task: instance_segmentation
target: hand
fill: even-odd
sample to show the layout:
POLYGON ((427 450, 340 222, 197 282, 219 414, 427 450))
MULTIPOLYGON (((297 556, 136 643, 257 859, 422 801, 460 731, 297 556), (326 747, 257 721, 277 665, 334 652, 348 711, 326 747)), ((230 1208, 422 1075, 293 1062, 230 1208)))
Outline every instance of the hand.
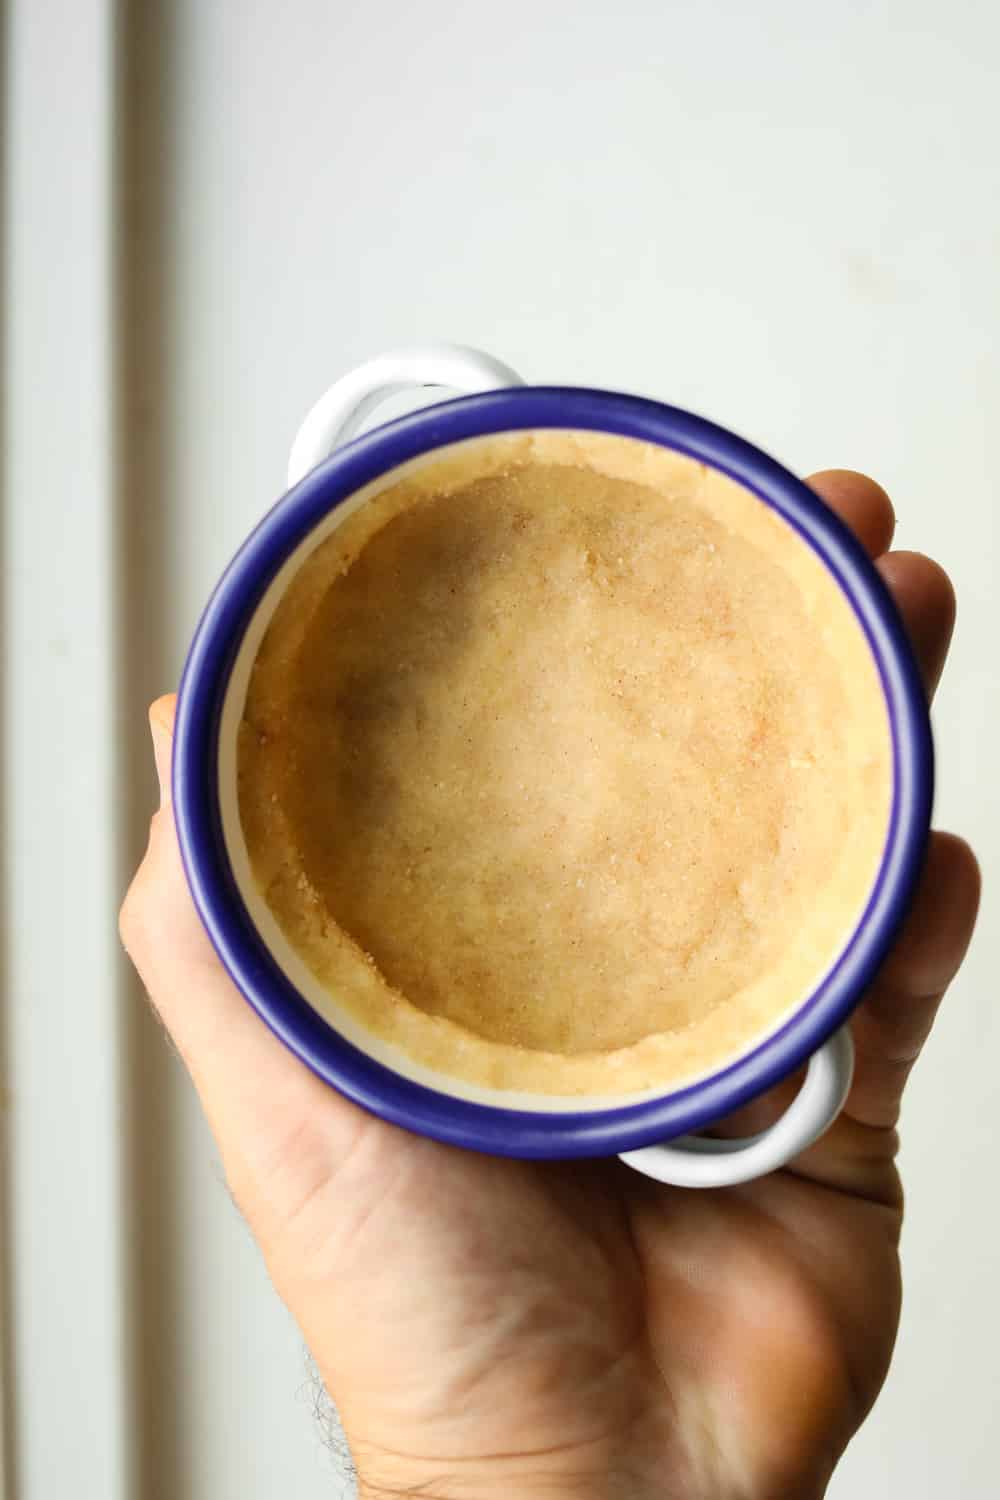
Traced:
MULTIPOLYGON (((169 803, 173 699, 154 704, 150 717, 164 803, 152 822, 149 848, 121 911, 122 938, 189 1069, 221 1151, 230 1186, 263 1251, 274 1283, 298 1321, 342 1419, 365 1495, 406 1493, 430 1497, 626 1497, 630 1500, 810 1500, 823 1494, 836 1460, 872 1405, 888 1369, 899 1314, 898 1240, 902 1214, 895 1130, 903 1087, 970 938, 978 899, 977 864, 964 842, 935 834, 914 912, 853 1024, 859 1061, 850 1098, 834 1127, 786 1170, 742 1187, 705 1193, 663 1188, 614 1161, 532 1164, 480 1156, 425 1140, 376 1120, 318 1080, 263 1027, 225 974, 196 916, 183 875, 169 803)), ((930 693, 943 665, 955 615, 952 588, 938 566, 916 553, 888 553, 894 515, 884 492, 862 476, 834 470, 810 482, 848 521, 877 562, 903 613, 930 693)), ((776 1112, 793 1081, 730 1124, 738 1132, 776 1112)))

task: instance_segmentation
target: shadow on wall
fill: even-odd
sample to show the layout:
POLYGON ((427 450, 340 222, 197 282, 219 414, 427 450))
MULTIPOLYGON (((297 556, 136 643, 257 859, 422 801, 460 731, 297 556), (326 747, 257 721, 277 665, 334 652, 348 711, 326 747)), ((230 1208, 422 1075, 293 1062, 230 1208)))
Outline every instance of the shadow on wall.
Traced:
MULTIPOLYGON (((166 404, 170 398, 171 336, 166 314, 172 259, 172 165, 167 108, 176 56, 169 0, 151 0, 122 6, 118 41, 116 286, 118 326, 116 330, 117 598, 118 682, 116 735, 120 817, 118 853, 122 894, 142 855, 156 798, 146 706, 169 686, 171 669, 165 646, 171 586, 167 516, 169 503, 166 404)), ((131 1346, 129 1368, 134 1424, 134 1492, 151 1500, 184 1493, 189 1466, 176 1396, 184 1380, 184 1352, 180 1345, 181 1246, 176 1059, 144 998, 137 977, 124 959, 124 1055, 127 1071, 123 1089, 126 1202, 133 1205, 128 1247, 131 1346)))

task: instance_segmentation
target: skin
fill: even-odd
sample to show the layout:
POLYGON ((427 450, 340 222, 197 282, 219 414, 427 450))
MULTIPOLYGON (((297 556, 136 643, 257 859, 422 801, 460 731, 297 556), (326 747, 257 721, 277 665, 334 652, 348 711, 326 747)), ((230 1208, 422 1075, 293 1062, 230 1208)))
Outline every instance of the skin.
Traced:
MULTIPOLYGON (((935 833, 916 902, 898 943, 853 1019, 858 1071, 844 1111, 829 1133, 785 1170, 748 1185, 709 1193, 665 1188, 612 1161, 531 1164, 474 1155, 410 1135, 362 1112, 316 1078, 262 1026, 223 971, 198 920, 183 876, 168 795, 174 702, 172 696, 155 702, 150 715, 163 800, 121 915, 121 934, 157 1011, 187 1065, 220 1149, 230 1187, 261 1248, 276 1288, 298 1321, 343 1421, 364 1496, 411 1494, 457 1500, 497 1496, 697 1500, 812 1500, 823 1495, 838 1457, 871 1408, 888 1370, 899 1318, 902 1193, 895 1163, 902 1090, 971 937, 980 890, 976 862, 965 842, 935 833)), ((956 612, 952 587, 939 566, 919 554, 890 551, 894 511, 882 488, 861 474, 830 470, 809 482, 853 527, 895 595, 931 694, 944 664, 956 612)), ((774 1116, 797 1085, 793 1079, 722 1127, 739 1134, 774 1116)))

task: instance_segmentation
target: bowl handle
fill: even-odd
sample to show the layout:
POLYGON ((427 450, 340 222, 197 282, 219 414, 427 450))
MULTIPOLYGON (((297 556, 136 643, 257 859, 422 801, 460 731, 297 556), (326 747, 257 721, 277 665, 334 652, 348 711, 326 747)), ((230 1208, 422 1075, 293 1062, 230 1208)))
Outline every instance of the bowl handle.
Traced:
POLYGON ((523 384, 521 378, 513 369, 484 352, 462 346, 442 344, 402 348, 382 354, 361 365, 333 384, 313 406, 299 428, 293 443, 288 464, 289 489, 353 435, 371 411, 387 398, 411 387, 444 387, 469 393, 523 384))
POLYGON ((846 1026, 834 1034, 810 1059, 806 1078, 791 1105, 773 1125, 755 1136, 734 1139, 688 1136, 622 1154, 620 1159, 631 1167, 663 1183, 684 1187, 705 1188, 728 1186, 749 1181, 784 1166, 821 1136, 840 1113, 850 1087, 853 1072, 854 1052, 850 1031, 846 1026))

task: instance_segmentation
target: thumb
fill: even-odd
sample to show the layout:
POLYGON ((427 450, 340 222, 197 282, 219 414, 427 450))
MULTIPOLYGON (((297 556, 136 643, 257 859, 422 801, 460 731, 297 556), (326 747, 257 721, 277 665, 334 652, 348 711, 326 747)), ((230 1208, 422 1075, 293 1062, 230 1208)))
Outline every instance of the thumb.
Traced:
POLYGON ((156 701, 149 713, 162 806, 153 820, 148 848, 123 904, 119 924, 123 943, 143 981, 151 1001, 191 1075, 220 1148, 230 1182, 249 1218, 267 1178, 266 1194, 271 1201, 308 1193, 311 1174, 326 1170, 354 1138, 362 1112, 311 1073, 261 1022, 234 984, 216 954, 195 909, 183 870, 170 799, 170 773, 176 700, 173 696, 156 701))
POLYGON ((161 809, 171 804, 171 776, 173 729, 176 707, 176 694, 156 700, 149 712, 149 722, 153 746, 154 763, 159 787, 161 809))

